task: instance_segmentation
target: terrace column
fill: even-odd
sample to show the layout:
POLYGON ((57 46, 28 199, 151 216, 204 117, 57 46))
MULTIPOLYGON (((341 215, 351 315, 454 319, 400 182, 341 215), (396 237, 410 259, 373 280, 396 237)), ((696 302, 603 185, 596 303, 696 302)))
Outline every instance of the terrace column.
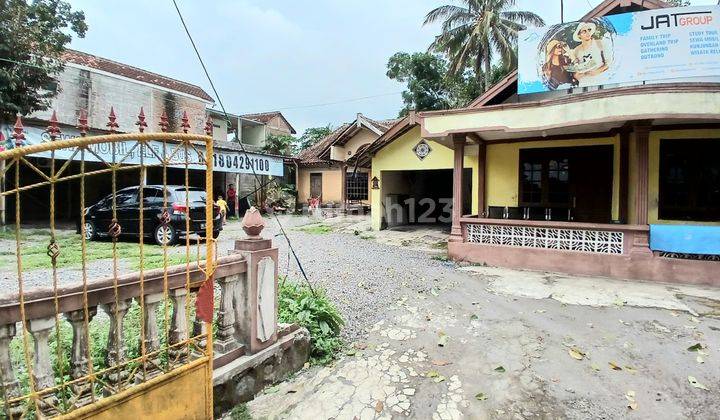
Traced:
POLYGON ((342 163, 341 168, 341 204, 340 208, 342 213, 346 212, 347 208, 347 165, 342 163))
MULTIPOLYGON (((635 224, 640 225, 648 225, 648 195, 649 173, 649 137, 651 129, 651 122, 647 121, 643 121, 634 126, 635 153, 633 160, 637 174, 637 178, 635 196, 635 224)), ((652 255, 649 243, 649 234, 646 232, 634 235, 631 253, 637 256, 648 256, 652 255)))
POLYGON ((637 180, 635 194, 635 224, 644 225, 648 225, 648 193, 649 171, 649 137, 651 126, 649 123, 645 122, 634 126, 635 142, 635 153, 633 160, 637 173, 637 180))
POLYGON ((462 216, 462 211, 463 199, 462 195, 463 191, 463 174, 464 158, 465 134, 453 134, 454 163, 453 174, 453 199, 452 222, 451 232, 449 242, 463 242, 460 220, 462 216))
POLYGON ((483 140, 478 143, 478 183, 477 187, 478 201, 478 217, 485 217, 486 199, 486 184, 485 186, 486 178, 486 144, 483 140))

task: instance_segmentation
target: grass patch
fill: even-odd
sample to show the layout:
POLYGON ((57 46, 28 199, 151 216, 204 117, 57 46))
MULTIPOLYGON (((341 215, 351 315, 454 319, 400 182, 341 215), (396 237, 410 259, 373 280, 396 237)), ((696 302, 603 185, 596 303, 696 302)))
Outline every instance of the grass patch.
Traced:
POLYGON ((308 225, 296 228, 295 230, 311 234, 315 234, 319 235, 331 233, 333 231, 332 227, 324 224, 314 224, 312 225, 308 225))
POLYGON ((374 235, 366 234, 361 234, 359 235, 360 239, 367 240, 374 240, 376 237, 374 235))
POLYGON ((333 359, 342 346, 342 341, 339 335, 344 322, 338 310, 322 289, 315 288, 315 297, 307 286, 285 281, 281 281, 279 300, 278 321, 285 323, 296 323, 308 329, 311 339, 310 360, 312 364, 326 364, 333 359))
POLYGON ((448 242, 446 241, 438 241, 432 245, 432 248, 437 249, 448 249, 448 242))
POLYGON ((445 262, 450 261, 449 257, 446 255, 436 255, 431 258, 434 260, 445 262))
POLYGON ((250 414, 246 404, 244 403, 234 407, 229 413, 230 419, 235 420, 253 420, 250 414))
MULTIPOLYGON (((51 260, 47 254, 47 247, 49 243, 49 230, 24 230, 21 234, 22 267, 27 270, 52 268, 51 260)), ((57 243, 60 249, 60 254, 57 260, 57 267, 80 267, 82 263, 82 243, 80 234, 63 232, 56 235, 57 243)), ((113 258, 113 244, 109 241, 86 242, 86 262, 113 258)), ((120 242, 116 243, 118 259, 131 261, 133 269, 139 269, 140 246, 137 242, 120 242)), ((144 251, 145 269, 150 269, 163 267, 163 248, 157 245, 145 243, 143 247, 144 251)), ((14 251, 0 254, 0 266, 16 266, 16 256, 14 251)), ((182 264, 186 262, 185 253, 180 254, 171 252, 169 248, 168 257, 168 265, 182 264)), ((6 234, 0 235, 0 239, 9 239, 15 241, 14 232, 10 238, 5 238, 6 234)), ((196 253, 192 252, 191 261, 196 258, 196 253)))

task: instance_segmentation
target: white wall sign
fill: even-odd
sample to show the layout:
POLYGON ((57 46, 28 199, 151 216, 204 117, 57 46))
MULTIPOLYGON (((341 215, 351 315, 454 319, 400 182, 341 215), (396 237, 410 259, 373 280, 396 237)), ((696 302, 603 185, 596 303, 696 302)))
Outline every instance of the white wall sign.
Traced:
POLYGON ((720 76, 720 6, 699 6, 694 7, 670 8, 606 16, 582 22, 575 22, 521 31, 518 35, 519 52, 518 93, 525 94, 567 89, 577 87, 697 77, 711 78, 720 76))
MULTIPOLYGON (((185 168, 185 147, 179 143, 167 142, 163 147, 163 142, 155 141, 148 142, 141 155, 141 149, 135 140, 115 143, 105 143, 90 145, 89 149, 94 153, 85 152, 85 162, 101 162, 112 163, 115 155, 114 161, 129 165, 138 165, 142 162, 147 165, 158 165, 162 163, 159 157, 171 158, 172 167, 185 168)), ((250 175, 253 170, 259 175, 283 176, 284 170, 283 159, 260 154, 214 149, 213 158, 213 172, 245 173, 250 175)), ((33 126, 25 126, 24 131, 26 139, 24 145, 31 145, 50 141, 50 137, 44 128, 33 126)), ((188 147, 188 168, 195 170, 205 170, 204 160, 205 146, 188 147)), ((82 158, 79 153, 73 155, 75 149, 63 149, 55 151, 55 158, 59 160, 65 160, 72 159, 78 161, 82 158)), ((68 139, 78 137, 79 133, 78 129, 62 127, 63 133, 60 139, 68 139)), ((3 126, 2 131, 6 139, 11 139, 12 126, 3 126)), ((51 158, 51 152, 41 152, 28 155, 35 157, 51 158)))

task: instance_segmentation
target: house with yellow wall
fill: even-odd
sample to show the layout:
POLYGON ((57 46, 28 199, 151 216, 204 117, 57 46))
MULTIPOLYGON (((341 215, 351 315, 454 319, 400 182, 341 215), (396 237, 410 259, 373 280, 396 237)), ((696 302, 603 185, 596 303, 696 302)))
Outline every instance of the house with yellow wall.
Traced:
POLYGON ((374 120, 358 113, 354 122, 342 124, 326 137, 314 145, 300 152, 296 157, 297 165, 297 178, 298 204, 308 203, 312 199, 319 199, 322 206, 334 206, 345 209, 348 204, 363 207, 369 206, 371 201, 370 192, 369 161, 365 158, 362 165, 358 164, 358 159, 363 157, 367 148, 397 120, 374 120))
MULTIPOLYGON (((623 278, 720 285, 716 272, 720 267, 720 85, 720 78, 664 80, 637 84, 618 84, 554 91, 546 94, 518 95, 518 72, 513 72, 464 109, 412 113, 392 126, 369 147, 360 163, 372 167, 372 226, 376 231, 397 225, 420 223, 445 223, 449 229, 448 255, 456 260, 499 266, 623 278)), ((606 0, 582 18, 582 22, 614 14, 669 7, 662 1, 606 0)))

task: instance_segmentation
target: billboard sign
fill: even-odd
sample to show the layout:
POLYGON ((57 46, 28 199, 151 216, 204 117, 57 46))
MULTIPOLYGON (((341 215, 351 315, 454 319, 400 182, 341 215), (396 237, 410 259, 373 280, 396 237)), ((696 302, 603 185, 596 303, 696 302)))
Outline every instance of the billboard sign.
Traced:
MULTIPOLYGON (((86 152, 84 157, 86 162, 98 162, 113 163, 113 154, 116 160, 128 165, 138 165, 142 162, 146 165, 162 165, 161 156, 163 160, 170 159, 170 167, 185 168, 185 147, 175 142, 167 142, 165 147, 161 141, 149 141, 143 151, 141 161, 141 149, 136 141, 116 142, 114 148, 111 143, 101 143, 88 146, 92 153, 86 152)), ((252 174, 253 170, 259 175, 283 176, 284 170, 283 158, 253 153, 246 153, 215 148, 213 152, 213 171, 246 174, 252 174)), ((204 160, 205 146, 196 145, 187 149, 187 160, 189 169, 198 170, 205 170, 204 160)), ((24 130, 26 138, 24 145, 28 145, 52 141, 45 128, 34 126, 26 126, 24 130)), ((75 153, 75 148, 61 149, 55 151, 55 158, 59 160, 74 160, 78 161, 82 158, 79 153, 75 153)), ((81 135, 77 129, 69 127, 63 127, 63 133, 60 139, 69 139, 81 135)), ((5 139, 11 139, 12 127, 9 125, 1 127, 5 139)), ((52 152, 39 152, 28 155, 35 157, 50 158, 52 152)))
POLYGON ((518 94, 525 94, 609 84, 665 80, 694 77, 720 77, 720 6, 694 7, 670 8, 614 15, 582 21, 520 31, 518 35, 518 94))

